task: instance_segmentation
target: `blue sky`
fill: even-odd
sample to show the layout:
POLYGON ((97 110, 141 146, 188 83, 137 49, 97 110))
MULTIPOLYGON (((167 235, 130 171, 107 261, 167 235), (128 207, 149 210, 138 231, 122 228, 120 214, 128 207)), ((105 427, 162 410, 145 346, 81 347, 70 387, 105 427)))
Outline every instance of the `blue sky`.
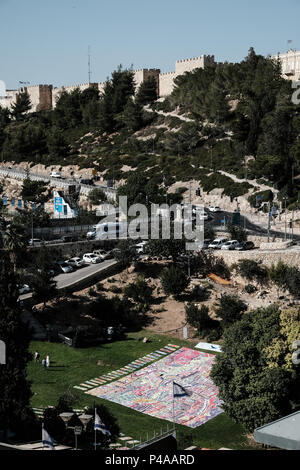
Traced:
POLYGON ((293 40, 292 48, 300 49, 299 27, 300 0, 117 0, 0 0, 0 80, 4 80, 8 89, 17 88, 19 81, 27 81, 32 84, 47 83, 57 86, 88 82, 88 45, 91 49, 92 82, 104 81, 120 63, 123 67, 146 68, 160 68, 162 72, 172 71, 176 60, 198 56, 202 54, 214 54, 217 61, 240 61, 246 56, 250 46, 254 47, 257 53, 265 55, 283 52, 287 49, 287 40, 293 40))

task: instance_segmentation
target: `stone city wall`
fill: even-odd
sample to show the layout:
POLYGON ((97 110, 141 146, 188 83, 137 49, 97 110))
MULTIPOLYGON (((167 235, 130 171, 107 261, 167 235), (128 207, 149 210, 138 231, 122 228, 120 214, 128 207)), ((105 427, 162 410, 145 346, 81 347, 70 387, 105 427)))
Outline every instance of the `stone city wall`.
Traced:
MULTIPOLYGON (((35 112, 54 109, 57 101, 62 91, 71 92, 78 88, 82 91, 91 86, 97 88, 101 94, 104 90, 105 82, 100 82, 96 83, 90 83, 78 84, 53 88, 53 85, 39 85, 19 88, 18 90, 7 90, 6 97, 0 97, 0 106, 11 109, 11 105, 15 102, 17 94, 27 90, 29 94, 32 104, 32 108, 30 112, 35 112)), ((195 58, 185 59, 176 61, 175 67, 175 71, 161 74, 159 69, 154 68, 148 69, 139 69, 134 71, 134 79, 136 86, 136 90, 147 78, 151 76, 155 78, 157 82, 157 89, 159 97, 164 97, 172 93, 174 85, 174 78, 187 72, 210 65, 215 65, 214 56, 209 56, 203 55, 195 58)))

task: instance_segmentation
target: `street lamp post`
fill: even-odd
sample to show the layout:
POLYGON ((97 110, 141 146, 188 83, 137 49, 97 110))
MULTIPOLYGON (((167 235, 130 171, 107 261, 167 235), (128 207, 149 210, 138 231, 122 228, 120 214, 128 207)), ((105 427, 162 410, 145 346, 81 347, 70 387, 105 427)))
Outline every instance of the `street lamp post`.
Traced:
MULTIPOLYGON (((73 416, 75 415, 75 413, 69 412, 64 412, 59 415, 64 422, 65 423, 66 429, 71 429, 74 431, 75 443, 75 448, 77 451, 77 436, 82 434, 82 427, 80 426, 68 426, 68 424, 73 416)), ((79 416, 79 417, 84 429, 85 432, 87 427, 87 426, 90 421, 93 417, 92 415, 83 414, 79 416)))

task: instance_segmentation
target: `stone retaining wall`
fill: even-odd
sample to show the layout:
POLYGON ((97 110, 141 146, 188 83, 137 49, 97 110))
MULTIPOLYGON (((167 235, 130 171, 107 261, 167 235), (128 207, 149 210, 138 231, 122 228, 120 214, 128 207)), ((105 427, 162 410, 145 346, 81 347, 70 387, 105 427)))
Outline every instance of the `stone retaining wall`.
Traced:
POLYGON ((280 260, 289 265, 292 266, 300 267, 300 250, 298 251, 291 250, 285 251, 272 252, 256 251, 247 251, 243 252, 233 251, 225 251, 219 250, 214 254, 218 257, 223 258, 227 265, 230 266, 236 263, 241 259, 249 259, 257 261, 261 261, 265 266, 269 267, 273 264, 277 264, 280 260))

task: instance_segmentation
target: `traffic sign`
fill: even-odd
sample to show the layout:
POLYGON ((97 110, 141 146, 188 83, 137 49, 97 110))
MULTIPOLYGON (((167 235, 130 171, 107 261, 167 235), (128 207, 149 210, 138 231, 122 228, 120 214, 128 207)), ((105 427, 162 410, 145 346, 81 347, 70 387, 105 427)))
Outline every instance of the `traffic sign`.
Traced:
POLYGON ((80 426, 76 426, 75 425, 74 430, 75 435, 81 435, 82 431, 82 427, 80 426))

